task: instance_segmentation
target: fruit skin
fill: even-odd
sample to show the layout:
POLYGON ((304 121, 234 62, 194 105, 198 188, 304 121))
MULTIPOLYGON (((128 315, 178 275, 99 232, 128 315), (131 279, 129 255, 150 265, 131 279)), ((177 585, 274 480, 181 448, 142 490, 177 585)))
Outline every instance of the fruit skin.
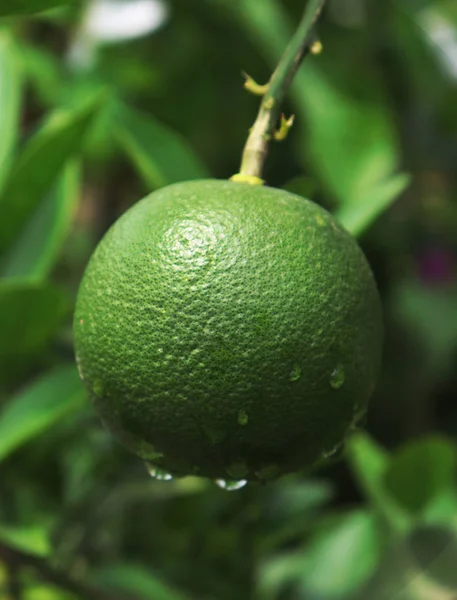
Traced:
POLYGON ((379 297, 368 263, 354 239, 336 223, 328 212, 306 199, 278 189, 217 180, 181 182, 155 192, 129 209, 109 230, 96 249, 85 272, 78 295, 74 323, 75 352, 81 376, 105 425, 132 451, 169 472, 232 479, 262 480, 309 467, 340 444, 348 431, 365 412, 380 367, 383 332, 379 297))

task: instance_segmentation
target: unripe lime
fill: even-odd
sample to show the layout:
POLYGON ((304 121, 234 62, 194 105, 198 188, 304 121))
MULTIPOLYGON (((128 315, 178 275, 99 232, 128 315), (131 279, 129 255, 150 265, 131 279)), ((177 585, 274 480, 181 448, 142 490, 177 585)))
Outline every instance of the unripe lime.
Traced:
POLYGON ((380 301, 369 265, 357 243, 325 210, 310 201, 282 190, 225 181, 210 180, 179 183, 155 192, 128 210, 108 231, 91 258, 79 289, 74 324, 75 348, 81 376, 103 421, 119 440, 144 459, 174 474, 196 474, 215 478, 261 480, 310 466, 340 445, 349 429, 365 412, 379 370, 382 340, 380 301))

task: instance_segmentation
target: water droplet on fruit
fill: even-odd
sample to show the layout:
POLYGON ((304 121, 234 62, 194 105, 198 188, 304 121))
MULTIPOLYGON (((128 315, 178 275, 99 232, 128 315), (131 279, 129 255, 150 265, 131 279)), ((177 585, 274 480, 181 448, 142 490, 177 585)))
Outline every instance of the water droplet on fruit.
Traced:
POLYGON ((330 384, 332 388, 336 390, 337 389, 341 388, 345 381, 345 374, 343 366, 339 364, 333 371, 331 374, 330 379, 330 384))
POLYGON ((147 461, 145 464, 148 472, 151 477, 159 481, 169 481, 173 479, 172 475, 166 471, 147 461))
POLYGON ((247 485, 248 481, 243 479, 238 481, 234 480, 231 480, 217 479, 213 482, 221 489, 227 491, 235 491, 239 490, 243 488, 247 485))
POLYGON ((238 424, 242 426, 246 426, 248 424, 249 418, 249 417, 246 411, 242 409, 238 412, 238 419, 237 417, 238 424))
POLYGON ((293 368, 292 372, 290 373, 289 380, 292 382, 294 382, 299 381, 302 375, 302 370, 300 366, 299 365, 295 365, 293 368))

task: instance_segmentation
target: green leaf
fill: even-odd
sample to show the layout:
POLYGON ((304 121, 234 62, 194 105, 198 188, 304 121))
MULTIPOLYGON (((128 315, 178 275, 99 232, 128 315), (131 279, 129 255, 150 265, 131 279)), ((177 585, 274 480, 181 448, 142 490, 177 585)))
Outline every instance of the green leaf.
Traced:
POLYGON ((359 510, 337 517, 332 517, 319 523, 317 531, 306 543, 303 549, 284 552, 266 560, 261 564, 257 580, 258 590, 258 597, 267 600, 275 600, 281 596, 281 591, 295 589, 297 593, 292 597, 307 598, 331 598, 340 599, 357 590, 373 573, 379 560, 382 544, 382 538, 376 518, 371 512, 359 510))
POLYGON ((451 49, 452 45, 448 43, 443 32, 449 31, 450 36, 457 23, 456 10, 454 2, 447 0, 411 0, 400 0, 397 10, 391 11, 392 21, 391 26, 392 46, 396 51, 399 67, 407 69, 407 84, 412 94, 417 97, 421 97, 431 110, 438 110, 442 114, 447 113, 450 118, 445 120, 454 132, 456 127, 454 106, 456 102, 457 92, 456 86, 450 83, 455 75, 455 66, 451 49), (453 10, 453 16, 447 11, 453 10), (441 39, 438 32, 441 32, 441 39))
POLYGON ((425 286, 418 280, 409 278, 403 280, 397 284, 392 293, 392 304, 394 315, 407 329, 417 342, 425 359, 423 367, 424 371, 432 381, 441 380, 454 371, 454 353, 457 346, 457 286, 453 284, 443 286, 425 286))
POLYGON ((384 482, 387 489, 403 508, 416 515, 423 511, 440 495, 454 489, 455 479, 457 472, 457 454, 455 446, 448 440, 438 437, 433 437, 423 440, 418 440, 407 444, 394 455, 384 476, 384 482))
POLYGON ((390 456, 365 433, 355 433, 348 439, 346 447, 347 459, 361 489, 367 498, 371 502, 390 529, 391 533, 401 533, 410 529, 411 522, 406 512, 394 500, 384 486, 384 478, 390 463, 390 456))
POLYGON ((241 23, 247 30, 250 37, 255 39, 262 52, 275 67, 278 60, 292 36, 292 26, 289 20, 286 12, 276 0, 266 0, 259 2, 256 0, 241 0, 235 4, 231 0, 223 0, 225 5, 231 10, 235 12, 239 18, 241 23))
POLYGON ((256 581, 257 592, 255 597, 264 600, 276 600, 283 597, 280 593, 285 589, 290 590, 291 585, 296 585, 302 573, 303 559, 302 553, 294 551, 284 552, 278 555, 268 559, 260 564, 256 581))
POLYGON ((79 111, 57 111, 49 118, 45 124, 29 141, 19 156, 10 175, 5 184, 0 200, 0 208, 2 215, 0 223, 0 252, 6 249, 19 233, 27 220, 54 183, 61 169, 68 159, 73 156, 81 149, 84 136, 100 103, 100 97, 79 111))
POLYGON ((305 554, 301 570, 301 586, 309 595, 324 596, 330 595, 343 596, 357 590, 373 573, 377 565, 381 552, 381 538, 375 516, 367 511, 360 510, 347 514, 329 528, 319 532, 315 538, 310 541, 305 554))
POLYGON ((0 145, 0 188, 10 167, 11 158, 15 145, 19 128, 19 121, 21 97, 21 87, 22 79, 13 39, 11 33, 5 29, 0 29, 0 145))
POLYGON ((78 163, 74 160, 68 163, 53 190, 38 207, 33 215, 15 242, 8 256, 1 274, 6 277, 22 277, 30 281, 39 281, 46 277, 54 265, 72 222, 79 195, 80 171, 78 163))
POLYGON ((117 114, 117 128, 115 134, 121 147, 138 170, 149 188, 154 189, 176 182, 197 179, 202 179, 208 177, 208 173, 204 165, 194 153, 188 144, 179 134, 150 116, 126 106, 119 106, 117 114))
POLYGON ((393 175, 389 180, 382 183, 370 192, 365 199, 354 202, 349 202, 341 206, 337 211, 335 216, 340 223, 355 237, 360 236, 399 196, 408 187, 411 179, 409 175, 403 174, 393 175))
POLYGON ((291 193, 296 194, 303 197, 308 199, 312 199, 320 189, 315 179, 305 175, 301 175, 294 178, 281 187, 291 193))
POLYGON ((64 4, 70 4, 73 0, 2 0, 0 7, 0 17, 10 15, 23 15, 32 14, 60 6, 64 4))
POLYGON ((30 362, 43 354, 46 346, 61 324, 64 316, 68 312, 69 305, 66 297, 61 290, 51 285, 44 285, 32 284, 24 282, 3 280, 0 284, 0 383, 10 380, 28 368, 30 362))
POLYGON ((375 575, 360 595, 355 596, 354 600, 455 600, 455 592, 457 588, 457 576, 455 566, 457 562, 457 538, 454 531, 441 527, 420 527, 398 543, 389 548, 379 566, 375 575))
POLYGON ((50 51, 31 43, 28 43, 23 39, 17 41, 17 46, 19 61, 25 77, 30 87, 32 93, 43 107, 55 107, 61 99, 62 95, 62 90, 65 80, 61 73, 63 65, 59 58, 50 51))
POLYGON ((415 559, 418 570, 422 573, 426 573, 430 580, 435 582, 438 586, 447 588, 454 591, 454 599, 457 588, 457 573, 456 569, 457 561, 457 539, 456 532, 449 527, 444 527, 435 526, 431 527, 418 527, 409 538, 410 548, 415 559))
POLYGON ((16 527, 5 525, 0 523, 0 540, 17 549, 37 555, 45 557, 49 555, 51 551, 51 545, 49 537, 49 533, 45 527, 39 525, 31 527, 16 527))
POLYGON ((269 504, 276 523, 270 523, 268 530, 264 534, 261 542, 258 547, 259 551, 266 555, 271 554, 273 549, 284 546, 291 540, 296 540, 300 532, 307 531, 317 514, 334 496, 334 491, 329 481, 324 480, 302 479, 292 477, 283 481, 281 480, 271 488, 270 493, 269 504))
POLYGON ((24 600, 81 600, 81 597, 71 594, 53 586, 53 584, 47 583, 43 583, 32 580, 32 582, 28 583, 27 587, 22 589, 24 600))
POLYGON ((296 513, 301 515, 327 503, 332 499, 334 492, 329 481, 308 479, 304 480, 291 478, 280 482, 276 488, 271 490, 270 498, 270 502, 276 516, 280 516, 287 520, 296 513))
POLYGON ((153 574, 150 570, 137 565, 124 563, 120 564, 115 564, 98 571, 94 579, 95 584, 114 590, 118 589, 136 595, 139 599, 150 600, 186 600, 187 596, 168 585, 153 574))
POLYGON ((421 513, 421 522, 426 524, 439 525, 446 525, 453 524, 454 529, 457 530, 457 490, 454 488, 450 489, 447 489, 433 497, 427 504, 423 511, 421 513))
POLYGON ((74 365, 59 367, 37 380, 16 396, 9 400, 0 413, 0 460, 2 460, 18 448, 45 431, 71 412, 77 410, 85 399, 85 393, 75 366, 74 365))
POLYGON ((307 122, 306 150, 316 171, 329 189, 342 205, 369 202, 371 196, 379 188, 383 189, 396 170, 399 160, 397 142, 390 116, 386 111, 383 99, 376 95, 374 84, 372 93, 364 95, 357 95, 351 91, 350 81, 345 80, 345 88, 341 88, 341 82, 334 77, 333 72, 324 62, 309 62, 304 65, 299 83, 301 111, 307 122))

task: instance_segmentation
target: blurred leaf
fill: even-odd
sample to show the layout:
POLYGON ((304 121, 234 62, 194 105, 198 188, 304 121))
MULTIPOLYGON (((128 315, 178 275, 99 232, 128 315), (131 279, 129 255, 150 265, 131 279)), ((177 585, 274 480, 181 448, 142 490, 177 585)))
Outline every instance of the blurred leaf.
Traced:
MULTIPOLYGON (((375 93, 363 96, 350 92, 350 81, 345 81, 347 88, 341 89, 340 82, 335 80, 329 68, 319 62, 309 62, 304 66, 300 88, 301 107, 307 123, 307 150, 314 166, 324 182, 343 206, 350 204, 354 206, 369 202, 372 195, 387 196, 387 200, 377 200, 378 209, 390 202, 397 187, 401 187, 396 176, 397 185, 389 183, 397 167, 399 160, 397 142, 390 117, 386 112, 384 100, 376 97, 375 93)), ((405 186, 404 175, 401 181, 405 186)))
POLYGON ((32 582, 23 591, 23 596, 24 600, 80 600, 80 597, 64 592, 60 589, 49 584, 32 582))
POLYGON ((400 533, 408 530, 411 525, 408 515, 395 501, 384 487, 384 478, 390 464, 390 456, 365 433, 356 433, 349 438, 346 447, 347 458, 354 475, 366 497, 373 505, 389 526, 393 533, 400 533))
POLYGON ((221 0, 226 7, 236 13, 242 25, 246 28, 248 36, 254 36, 258 44, 261 45, 263 53, 275 67, 278 60, 292 36, 292 27, 286 12, 276 0, 265 0, 260 3, 255 0, 240 0, 236 4, 229 0, 221 0))
POLYGON ((456 532, 447 527, 431 526, 433 527, 420 527, 415 530, 409 538, 409 547, 419 572, 426 574, 429 579, 434 581, 437 585, 456 591, 457 589, 457 573, 456 569, 457 561, 457 539, 456 532))
POLYGON ((0 189, 10 166, 11 156, 14 149, 19 129, 19 120, 21 96, 21 82, 22 78, 17 58, 16 51, 11 33, 5 29, 0 29, 0 145, 0 189))
POLYGON ((383 558, 375 575, 360 595, 356 595, 354 600, 455 600, 455 592, 457 588, 457 576, 455 566, 457 562, 457 546, 455 533, 444 528, 419 528, 414 531, 406 538, 388 549, 383 558))
POLYGON ((270 499, 271 507, 274 514, 287 518, 295 514, 304 512, 322 505, 328 503, 334 495, 334 491, 330 482, 325 480, 299 479, 290 478, 281 481, 272 492, 270 499))
POLYGON ((41 104, 45 107, 54 107, 61 97, 61 92, 64 80, 61 72, 62 66, 57 56, 46 50, 36 45, 29 44, 22 40, 17 40, 19 60, 25 76, 27 79, 32 90, 41 104))
POLYGON ((367 511, 354 511, 341 518, 337 524, 317 534, 315 538, 310 541, 305 553, 301 574, 301 587, 309 593, 324 596, 343 596, 356 590, 371 576, 375 569, 381 553, 381 538, 375 517, 367 511))
POLYGON ((301 552, 292 552, 288 551, 269 559, 260 564, 256 581, 257 591, 256 598, 263 600, 275 600, 282 598, 281 593, 283 589, 290 589, 291 584, 296 584, 302 573, 303 561, 303 556, 301 552))
POLYGON ((408 186, 410 182, 410 175, 399 174, 394 176, 389 180, 380 184, 368 194, 368 196, 361 201, 353 202, 349 202, 338 209, 335 215, 337 219, 346 229, 350 233, 355 237, 360 236, 391 204, 408 186))
POLYGON ((111 589, 121 590, 137 595, 140 599, 149 600, 186 600, 187 596, 173 588, 156 577, 150 570, 138 565, 122 563, 120 564, 113 564, 97 572, 93 579, 95 584, 111 589))
POLYGON ((6 260, 1 274, 6 277, 22 277, 30 281, 41 280, 47 276, 54 265, 72 222, 79 195, 80 171, 79 164, 73 160, 66 165, 53 190, 38 207, 14 244, 6 260))
POLYGON ((9 380, 22 370, 27 368, 30 360, 35 359, 42 353, 49 341, 61 324, 64 316, 69 308, 66 297, 58 288, 50 285, 43 285, 31 284, 19 281, 15 282, 3 280, 0 284, 0 384, 9 380))
POLYGON ((429 375, 436 379, 441 378, 454 367, 453 356, 454 351, 457 346, 457 286, 453 285, 439 286, 426 286, 419 281, 409 280, 403 280, 396 288, 392 296, 393 311, 400 322, 404 323, 419 341, 425 351, 429 375))
MULTIPOLYGON (((105 440, 109 433, 97 423, 96 428, 85 430, 86 443, 81 445, 79 437, 72 439, 68 446, 62 454, 61 459, 64 485, 63 496, 68 503, 74 503, 83 498, 85 494, 93 493, 96 484, 95 480, 95 476, 97 465, 109 456, 109 447, 105 440)), ((93 410, 90 403, 86 403, 85 412, 93 410)), ((84 418, 82 409, 81 414, 77 413, 79 418, 84 418)), ((55 443, 52 439, 51 444, 55 443)))
POLYGON ((10 546, 23 551, 32 553, 44 557, 50 555, 51 548, 48 531, 43 526, 23 527, 15 527, 4 525, 0 522, 0 540, 4 542, 10 546))
POLYGON ((107 85, 100 73, 95 72, 68 80, 62 77, 58 101, 61 106, 75 111, 79 106, 83 106, 87 97, 103 96, 103 101, 100 105, 89 127, 84 139, 83 158, 88 169, 90 176, 94 177, 98 167, 101 166, 104 172, 109 161, 117 161, 120 151, 116 138, 118 111, 120 103, 118 97, 119 91, 111 85, 107 85))
POLYGON ((193 152, 188 144, 179 134, 163 124, 159 123, 152 115, 142 113, 125 105, 118 108, 116 135, 121 146, 144 179, 145 183, 151 190, 177 182, 208 177, 208 172, 200 160, 193 152))
POLYGON ((70 412, 77 410, 85 399, 85 393, 75 366, 68 366, 58 367, 51 372, 41 377, 17 395, 9 400, 0 413, 0 460, 4 459, 9 454, 35 437, 43 433, 70 412))
POLYGON ((5 250, 8 246, 19 233, 26 221, 52 186, 65 162, 79 151, 82 145, 84 136, 100 104, 100 96, 97 99, 78 111, 56 111, 41 128, 28 142, 20 154, 4 187, 0 200, 0 209, 2 213, 2 219, 0 223, 0 251, 5 250))
POLYGON ((273 549, 280 547, 304 534, 313 522, 319 510, 323 510, 325 504, 328 504, 334 495, 333 487, 329 481, 322 480, 304 479, 292 476, 278 482, 271 490, 268 500, 268 513, 270 517, 270 522, 268 530, 264 532, 258 550, 263 554, 271 553, 273 549))
POLYGON ((454 489, 447 489, 434 496, 427 504, 421 514, 421 520, 424 524, 441 525, 452 526, 457 532, 457 490, 453 488, 454 489))
POLYGON ((312 199, 316 194, 319 188, 319 187, 315 179, 308 176, 302 175, 303 176, 298 176, 289 181, 285 185, 281 186, 286 190, 290 192, 301 196, 308 199, 312 199))
POLYGON ((437 496, 453 489, 456 483, 457 467, 457 456, 456 449, 451 442, 442 438, 435 437, 424 440, 417 440, 406 445, 393 455, 384 477, 385 486, 402 507, 414 514, 421 513, 437 496))
POLYGON ((292 598, 346 598, 348 594, 357 590, 373 573, 379 560, 381 549, 381 537, 375 516, 367 511, 355 511, 341 517, 331 518, 319 524, 317 532, 306 544, 303 549, 285 552, 267 560, 261 565, 258 581, 258 597, 266 600, 282 598, 281 592, 292 588, 296 591, 292 598))
POLYGON ((365 490, 375 492, 379 487, 390 462, 390 455, 383 449, 370 437, 365 433, 358 432, 351 435, 347 441, 346 448, 347 457, 356 475, 357 475, 365 490))
POLYGON ((407 78, 406 84, 414 96, 422 98, 422 102, 438 113, 448 113, 447 124, 456 132, 457 126, 454 109, 457 96, 457 86, 453 85, 456 72, 454 54, 456 20, 454 3, 447 0, 428 0, 418 1, 398 0, 397 10, 392 11, 392 38, 393 46, 407 78), (448 13, 449 9, 454 11, 453 17, 448 13))
POLYGON ((75 0, 2 0, 0 7, 0 16, 15 15, 23 15, 36 13, 65 4, 69 4, 75 0))

